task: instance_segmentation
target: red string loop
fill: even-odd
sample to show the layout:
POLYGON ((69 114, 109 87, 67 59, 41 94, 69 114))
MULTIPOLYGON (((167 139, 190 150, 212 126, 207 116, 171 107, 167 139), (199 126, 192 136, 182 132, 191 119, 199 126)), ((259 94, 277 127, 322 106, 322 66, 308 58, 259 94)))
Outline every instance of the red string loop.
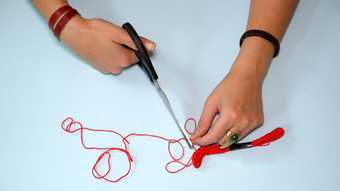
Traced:
POLYGON ((95 178, 99 179, 103 179, 107 181, 112 182, 114 183, 119 181, 125 177, 130 173, 132 165, 133 160, 130 154, 127 150, 119 148, 111 148, 100 154, 92 168, 92 174, 95 178), (111 170, 111 151, 119 151, 123 153, 127 156, 128 162, 128 168, 126 172, 121 176, 115 179, 111 179, 107 178, 111 170), (99 173, 97 169, 97 167, 106 155, 108 156, 106 162, 107 167, 105 173, 103 174, 99 173))
POLYGON ((185 122, 184 126, 187 133, 191 135, 193 134, 196 129, 197 125, 196 120, 193 118, 188 118, 185 122), (193 125, 192 130, 189 129, 190 126, 189 125, 190 121, 193 125))

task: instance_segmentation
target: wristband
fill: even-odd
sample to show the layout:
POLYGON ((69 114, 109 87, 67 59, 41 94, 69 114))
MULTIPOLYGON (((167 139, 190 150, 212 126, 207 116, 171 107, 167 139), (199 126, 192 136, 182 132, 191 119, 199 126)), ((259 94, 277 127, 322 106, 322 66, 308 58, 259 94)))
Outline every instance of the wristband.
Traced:
POLYGON ((49 28, 53 30, 54 27, 56 23, 60 18, 63 15, 67 12, 73 8, 68 5, 65 5, 61 7, 56 10, 51 16, 48 22, 48 24, 49 28))
POLYGON ((54 29, 54 34, 59 40, 60 36, 60 35, 64 27, 69 21, 72 17, 78 14, 78 12, 74 9, 72 9, 70 10, 62 16, 62 17, 56 25, 54 29))
POLYGON ((266 40, 272 44, 274 48, 274 53, 273 57, 276 57, 278 54, 280 50, 280 44, 279 40, 269 33, 265 31, 254 29, 253 30, 249 30, 247 31, 241 36, 240 41, 240 47, 241 47, 244 40, 245 39, 248 37, 250 37, 255 36, 260 37, 266 40))

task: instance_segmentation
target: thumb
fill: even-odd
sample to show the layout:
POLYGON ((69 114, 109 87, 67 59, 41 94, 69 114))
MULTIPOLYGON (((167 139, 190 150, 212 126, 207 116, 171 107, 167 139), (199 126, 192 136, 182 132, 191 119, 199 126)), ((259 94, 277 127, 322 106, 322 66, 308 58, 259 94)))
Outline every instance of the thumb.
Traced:
POLYGON ((148 52, 153 52, 155 50, 156 46, 155 42, 152 41, 144 37, 140 37, 144 45, 148 52))
MULTIPOLYGON (((119 35, 114 38, 114 42, 115 41, 120 44, 124 45, 134 50, 138 50, 137 49, 135 45, 135 44, 125 29, 121 28, 120 29, 119 35)), ((140 40, 141 39, 143 44, 147 50, 149 52, 153 52, 155 50, 156 46, 156 44, 152 41, 144 37, 140 36, 140 40)))

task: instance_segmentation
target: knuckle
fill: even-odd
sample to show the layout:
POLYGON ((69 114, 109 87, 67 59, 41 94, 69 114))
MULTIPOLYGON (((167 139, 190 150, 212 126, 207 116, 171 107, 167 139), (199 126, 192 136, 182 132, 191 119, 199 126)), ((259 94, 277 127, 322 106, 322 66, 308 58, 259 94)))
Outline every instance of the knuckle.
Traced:
POLYGON ((210 94, 206 100, 205 104, 206 105, 204 106, 208 108, 213 106, 214 105, 213 103, 213 99, 212 99, 210 94))
POLYGON ((240 126, 243 127, 247 127, 252 123, 250 119, 247 117, 243 117, 240 121, 240 126))
POLYGON ((201 118, 199 122, 199 124, 197 128, 197 131, 202 131, 206 128, 205 127, 209 126, 208 121, 207 119, 203 118, 201 118))
POLYGON ((201 115, 207 117, 211 114, 211 112, 216 110, 216 107, 211 101, 207 100, 204 105, 204 107, 201 115))
POLYGON ((199 132, 203 130, 205 126, 204 122, 200 121, 197 128, 196 128, 195 132, 199 132))
POLYGON ((236 120, 239 116, 239 113, 234 110, 230 111, 229 111, 227 115, 228 118, 232 120, 236 120))

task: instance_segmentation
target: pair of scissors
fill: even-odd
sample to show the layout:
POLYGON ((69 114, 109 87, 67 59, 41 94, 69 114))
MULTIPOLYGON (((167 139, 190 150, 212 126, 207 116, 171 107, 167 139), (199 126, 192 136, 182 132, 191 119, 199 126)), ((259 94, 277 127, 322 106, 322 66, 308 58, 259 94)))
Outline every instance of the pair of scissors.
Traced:
MULTIPOLYGON (((159 84, 158 80, 158 76, 154 68, 150 58, 147 51, 138 34, 131 24, 130 23, 126 23, 122 25, 123 29, 125 29, 134 43, 137 49, 138 50, 133 50, 135 53, 139 61, 138 64, 145 72, 156 89, 166 107, 175 123, 178 128, 185 139, 189 147, 189 148, 193 148, 193 145, 185 129, 180 125, 178 120, 167 96, 159 84)), ((132 50, 131 48, 128 49, 132 50)))

